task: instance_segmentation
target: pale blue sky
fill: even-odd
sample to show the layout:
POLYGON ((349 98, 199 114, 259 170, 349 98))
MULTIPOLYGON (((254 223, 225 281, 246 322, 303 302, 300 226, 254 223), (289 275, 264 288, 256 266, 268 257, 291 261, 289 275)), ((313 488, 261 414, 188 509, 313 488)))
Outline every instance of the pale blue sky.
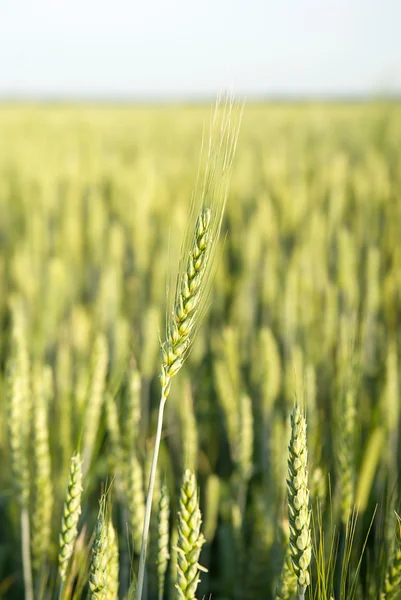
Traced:
POLYGON ((247 95, 283 95, 378 94, 382 92, 401 92, 401 0, 241 0, 141 0, 64 0, 0 0, 0 96, 62 97, 181 98, 213 95, 225 89, 247 95))

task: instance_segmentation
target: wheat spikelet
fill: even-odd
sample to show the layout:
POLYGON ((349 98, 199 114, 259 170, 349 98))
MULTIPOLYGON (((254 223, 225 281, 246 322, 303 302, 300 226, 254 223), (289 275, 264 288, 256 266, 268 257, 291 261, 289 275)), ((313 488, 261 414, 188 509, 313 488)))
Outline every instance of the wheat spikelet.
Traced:
POLYGON ((73 553, 75 543, 78 531, 78 523, 81 512, 82 478, 82 460, 80 454, 76 454, 71 460, 69 476, 59 539, 59 572, 61 581, 64 583, 66 579, 69 562, 73 553))
POLYGON ((195 476, 188 470, 186 470, 183 477, 180 495, 178 519, 177 567, 177 598, 181 600, 190 600, 194 599, 200 576, 200 572, 203 568, 199 565, 199 559, 202 547, 205 541, 204 537, 200 530, 202 521, 198 501, 198 497, 195 476))
POLYGON ((287 492, 290 535, 290 544, 293 569, 297 577, 299 595, 303 597, 306 587, 310 584, 309 567, 311 556, 311 539, 307 458, 306 421, 297 404, 293 410, 291 417, 291 435, 289 447, 287 492))

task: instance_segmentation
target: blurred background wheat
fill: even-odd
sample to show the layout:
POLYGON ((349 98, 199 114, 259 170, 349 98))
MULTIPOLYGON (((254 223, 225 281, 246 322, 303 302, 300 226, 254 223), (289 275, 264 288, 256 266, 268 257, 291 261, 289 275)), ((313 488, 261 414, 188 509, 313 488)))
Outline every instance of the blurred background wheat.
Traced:
MULTIPOLYGON (((399 197, 401 165, 401 110, 397 104, 380 103, 356 106, 246 106, 224 222, 218 268, 210 294, 211 303, 189 357, 173 387, 167 405, 151 527, 147 594, 157 597, 161 575, 167 597, 174 597, 176 542, 159 544, 160 528, 176 535, 180 482, 187 467, 197 475, 205 540, 199 596, 210 593, 217 598, 273 598, 285 559, 289 533, 286 500, 287 464, 291 413, 296 399, 306 413, 312 536, 311 597, 375 598, 385 588, 386 572, 399 552, 395 512, 400 513, 399 362, 401 335, 401 205, 399 197), (158 507, 162 485, 168 488, 171 508, 158 507), (171 562, 164 576, 162 555, 171 562)), ((19 512, 29 515, 34 597, 52 597, 57 587, 58 540, 71 460, 77 449, 82 451, 82 513, 65 593, 80 598, 89 578, 90 548, 101 494, 106 488, 112 505, 106 512, 118 533, 121 597, 128 592, 128 583, 137 566, 158 399, 160 358, 158 333, 165 329, 166 285, 175 270, 189 217, 189 203, 196 178, 202 127, 211 114, 209 108, 1 108, 0 128, 7 143, 0 152, 0 223, 1 415, 0 592, 6 598, 23 596, 19 512)))

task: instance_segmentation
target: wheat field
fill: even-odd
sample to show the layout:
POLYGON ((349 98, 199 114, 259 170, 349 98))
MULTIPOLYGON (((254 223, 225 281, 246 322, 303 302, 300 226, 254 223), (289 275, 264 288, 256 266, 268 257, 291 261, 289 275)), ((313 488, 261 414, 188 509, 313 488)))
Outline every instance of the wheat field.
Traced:
POLYGON ((401 598, 401 396, 401 104, 368 102, 359 104, 246 104, 235 150, 230 146, 228 164, 221 165, 213 153, 209 166, 198 157, 207 154, 208 128, 214 110, 209 106, 0 106, 0 600, 181 599, 251 600, 255 599, 380 600, 401 598), (217 212, 190 210, 200 182, 211 165, 209 200, 217 212), (159 450, 152 495, 146 503, 154 447, 159 450), (150 518, 142 581, 140 557, 146 514, 150 518), (160 393, 165 407, 159 448, 157 432, 160 393))

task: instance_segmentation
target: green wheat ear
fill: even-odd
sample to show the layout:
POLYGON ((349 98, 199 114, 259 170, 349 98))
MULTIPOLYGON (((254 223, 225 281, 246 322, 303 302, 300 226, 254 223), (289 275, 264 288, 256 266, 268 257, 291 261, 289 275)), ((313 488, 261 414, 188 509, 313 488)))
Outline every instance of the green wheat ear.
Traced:
POLYGON ((239 124, 232 125, 232 107, 229 103, 222 112, 217 105, 212 123, 205 171, 203 180, 195 191, 192 207, 193 212, 198 205, 199 210, 194 229, 189 229, 182 249, 172 310, 167 320, 166 338, 162 345, 161 384, 163 397, 168 397, 171 378, 180 370, 189 352, 193 339, 206 308, 212 274, 213 264, 227 198, 230 175, 237 142, 239 124))
POLYGON ((309 498, 307 456, 306 421, 297 404, 293 410, 291 417, 291 435, 289 447, 287 491, 290 536, 290 546, 293 569, 297 577, 299 598, 303 598, 306 589, 310 582, 309 569, 312 547, 311 540, 309 498))
POLYGON ((82 478, 82 461, 80 453, 72 457, 71 461, 69 478, 66 495, 59 539, 59 571, 61 582, 64 583, 66 579, 68 567, 73 552, 78 530, 78 523, 81 512, 82 478))
POLYGON ((195 599, 195 594, 200 578, 200 571, 205 570, 198 562, 205 539, 200 530, 202 521, 199 507, 196 480, 194 474, 187 469, 184 474, 180 495, 178 519, 177 567, 177 581, 176 585, 177 593, 177 600, 191 600, 195 599))

